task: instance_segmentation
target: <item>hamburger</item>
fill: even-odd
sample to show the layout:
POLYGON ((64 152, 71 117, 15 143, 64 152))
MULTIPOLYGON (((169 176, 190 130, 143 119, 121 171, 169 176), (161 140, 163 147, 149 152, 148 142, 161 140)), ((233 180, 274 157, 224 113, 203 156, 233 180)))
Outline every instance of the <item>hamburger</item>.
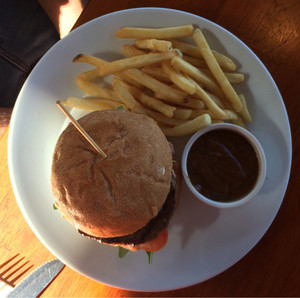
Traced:
POLYGON ((64 217, 84 236, 94 239, 104 244, 119 246, 133 251, 143 249, 149 252, 156 251, 162 248, 167 242, 167 228, 176 206, 176 176, 173 169, 172 150, 170 144, 156 122, 147 116, 123 110, 116 109, 91 112, 78 120, 81 125, 106 154, 108 158, 103 158, 87 141, 73 125, 69 124, 59 137, 54 150, 51 172, 51 186, 56 206, 64 217))

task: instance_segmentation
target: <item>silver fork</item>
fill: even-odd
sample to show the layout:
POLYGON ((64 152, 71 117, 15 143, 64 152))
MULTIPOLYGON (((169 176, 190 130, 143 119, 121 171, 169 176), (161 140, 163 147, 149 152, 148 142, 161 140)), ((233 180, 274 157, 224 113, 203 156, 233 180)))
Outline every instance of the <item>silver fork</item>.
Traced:
POLYGON ((10 286, 10 287, 14 287, 17 283, 34 265, 28 265, 29 261, 24 261, 25 257, 20 257, 20 254, 16 254, 16 255, 12 257, 0 265, 0 273, 1 289, 2 291, 5 287, 4 283, 10 286))

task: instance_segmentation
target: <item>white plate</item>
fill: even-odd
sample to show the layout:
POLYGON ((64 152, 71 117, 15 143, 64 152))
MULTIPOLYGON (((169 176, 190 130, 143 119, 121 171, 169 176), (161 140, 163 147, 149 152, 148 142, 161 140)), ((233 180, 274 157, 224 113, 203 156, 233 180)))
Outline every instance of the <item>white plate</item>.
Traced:
MULTIPOLYGON (((272 78, 261 62, 249 48, 229 32, 214 23, 194 15, 174 10, 151 8, 143 8, 121 11, 100 17, 76 29, 50 49, 33 70, 21 91, 15 106, 11 122, 8 147, 9 168, 15 196, 22 212, 31 228, 43 244, 55 255, 70 267, 84 275, 105 284, 121 288, 140 291, 155 291, 175 289, 198 283, 213 277, 233 265, 252 249, 265 233, 275 217, 283 199, 289 177, 291 162, 291 137, 289 124, 283 100, 272 78), (91 67, 80 63, 72 64, 72 58, 79 53, 97 54, 107 59, 120 57, 121 44, 126 41, 117 39, 114 34, 120 26, 153 26, 158 27, 182 25, 191 23, 201 28, 213 48, 235 58, 239 65, 239 71, 246 73, 246 81, 240 88, 248 100, 250 110, 255 121, 247 127, 260 141, 265 151, 267 162, 267 177, 263 187, 255 199, 243 206, 228 210, 220 210, 204 205, 194 198, 184 185, 179 209, 171 221, 169 232, 169 240, 165 248, 154 254, 153 265, 148 265, 145 252, 130 253, 123 259, 117 259, 118 248, 101 245, 94 241, 83 237, 52 208, 53 201, 50 185, 50 169, 53 150, 58 137, 65 123, 65 117, 55 104, 56 99, 83 95, 75 85, 75 75, 91 67)), ((175 141, 179 157, 186 140, 182 139, 175 141)))

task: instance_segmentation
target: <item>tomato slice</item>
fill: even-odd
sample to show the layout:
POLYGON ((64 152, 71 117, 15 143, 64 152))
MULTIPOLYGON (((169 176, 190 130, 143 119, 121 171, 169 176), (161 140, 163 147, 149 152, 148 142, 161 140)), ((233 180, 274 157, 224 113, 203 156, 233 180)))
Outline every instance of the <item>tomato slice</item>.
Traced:
POLYGON ((142 249, 146 251, 152 252, 157 251, 161 249, 166 245, 168 238, 168 231, 166 228, 161 234, 154 239, 146 242, 137 246, 139 246, 139 249, 142 249))
POLYGON ((163 232, 154 239, 141 244, 135 245, 136 246, 128 245, 118 245, 121 246, 124 248, 134 251, 141 249, 145 250, 146 251, 153 252, 157 251, 161 249, 166 245, 168 238, 168 231, 166 228, 163 232))

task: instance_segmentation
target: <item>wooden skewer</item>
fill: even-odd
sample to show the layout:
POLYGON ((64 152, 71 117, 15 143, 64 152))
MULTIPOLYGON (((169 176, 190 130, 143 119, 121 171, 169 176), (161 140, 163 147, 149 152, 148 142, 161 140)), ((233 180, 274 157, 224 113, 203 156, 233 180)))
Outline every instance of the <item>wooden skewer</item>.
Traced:
POLYGON ((78 130, 86 139, 95 149, 98 153, 100 153, 102 157, 107 158, 107 156, 103 151, 95 142, 90 136, 84 129, 73 117, 64 107, 60 102, 58 99, 56 102, 57 105, 67 117, 78 130))

